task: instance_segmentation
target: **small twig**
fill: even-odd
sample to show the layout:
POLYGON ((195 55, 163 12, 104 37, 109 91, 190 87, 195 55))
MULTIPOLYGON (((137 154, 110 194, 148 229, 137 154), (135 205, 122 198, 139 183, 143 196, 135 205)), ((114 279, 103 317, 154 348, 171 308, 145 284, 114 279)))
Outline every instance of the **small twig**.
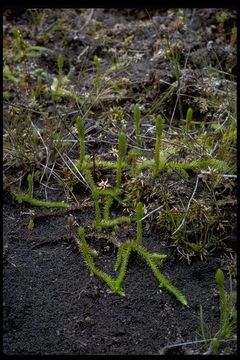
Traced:
POLYGON ((94 10, 94 8, 92 9, 91 10, 87 20, 86 21, 84 25, 80 28, 79 33, 81 32, 87 27, 93 16, 95 8, 94 10))
MULTIPOLYGON (((236 179, 237 177, 237 175, 231 174, 221 174, 222 177, 227 179, 228 178, 232 178, 236 179)), ((201 171, 202 175, 203 174, 211 175, 212 173, 209 171, 201 171)))
POLYGON ((151 211, 143 217, 139 220, 142 221, 154 213, 159 210, 163 207, 165 206, 163 205, 162 205, 157 208, 151 211))
MULTIPOLYGON (((165 350, 171 348, 183 346, 196 344, 201 343, 205 343, 207 341, 212 341, 215 339, 213 338, 209 338, 211 339, 201 340, 191 341, 183 343, 174 344, 172 345, 168 345, 164 347, 165 350)), ((225 342, 236 341, 236 339, 234 338, 231 339, 223 340, 220 339, 219 342, 225 342)))
POLYGON ((9 106, 18 108, 22 108, 26 109, 26 110, 37 114, 44 115, 44 112, 37 111, 31 108, 30 107, 23 104, 15 104, 8 101, 4 101, 5 104, 9 106))
POLYGON ((55 168, 56 161, 55 161, 52 167, 49 175, 47 181, 46 185, 44 189, 45 193, 45 197, 46 201, 48 200, 47 191, 49 181, 51 176, 53 172, 54 166, 55 168))
POLYGON ((70 166, 69 166, 57 148, 56 149, 60 156, 63 161, 66 165, 70 171, 78 180, 81 183, 86 186, 86 184, 89 188, 89 186, 86 181, 85 179, 76 166, 72 161, 67 155, 66 153, 65 155, 70 162, 73 166, 76 171, 81 178, 81 179, 78 177, 76 173, 74 173, 70 166))
POLYGON ((199 179, 201 176, 201 174, 199 174, 198 173, 196 182, 195 187, 191 196, 188 203, 187 207, 186 212, 181 223, 178 227, 173 233, 172 235, 175 235, 182 227, 186 219, 188 211, 190 207, 191 202, 193 199, 195 195, 198 185, 199 179))
POLYGON ((41 177, 40 181, 42 181, 43 178, 45 174, 49 159, 49 153, 48 148, 43 139, 41 135, 39 130, 37 128, 33 123, 31 120, 31 124, 37 133, 41 140, 45 148, 46 152, 46 163, 44 167, 44 171, 41 177))
MULTIPOLYGON (((64 183, 63 179, 58 175, 56 171, 53 171, 53 176, 58 179, 61 183, 64 183)), ((50 167, 46 166, 47 170, 51 171, 52 169, 50 167)), ((44 166, 41 162, 39 164, 43 167, 45 168, 45 164, 44 166)))

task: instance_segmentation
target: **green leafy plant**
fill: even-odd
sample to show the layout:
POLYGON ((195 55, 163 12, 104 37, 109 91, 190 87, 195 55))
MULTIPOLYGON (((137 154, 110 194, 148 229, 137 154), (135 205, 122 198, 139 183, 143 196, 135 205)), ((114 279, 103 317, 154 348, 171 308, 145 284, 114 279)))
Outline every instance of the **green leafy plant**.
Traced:
MULTIPOLYGON (((78 234, 82 242, 81 246, 79 248, 91 273, 96 275, 106 282, 113 292, 122 296, 126 296, 125 295, 121 288, 122 283, 126 275, 127 266, 132 251, 136 251, 147 263, 150 267, 154 275, 159 282, 161 287, 164 287, 176 297, 178 301, 184 305, 187 305, 187 301, 183 294, 169 282, 159 270, 159 266, 166 257, 166 255, 148 252, 142 245, 142 225, 141 221, 143 214, 143 204, 139 203, 136 208, 137 232, 137 237, 135 240, 126 242, 119 247, 115 264, 114 269, 119 271, 118 277, 114 280, 107 274, 96 267, 93 259, 94 253, 92 249, 87 244, 84 234, 84 230, 82 227, 78 229, 78 234)), ((111 220, 117 224, 118 224, 120 218, 111 220)), ((110 220, 103 220, 100 222, 110 222, 110 220)), ((128 216, 126 220, 131 219, 128 216)))
POLYGON ((79 136, 80 145, 80 149, 79 164, 80 169, 82 168, 85 157, 85 137, 84 122, 83 120, 79 115, 76 120, 77 127, 79 136))
POLYGON ((187 132, 189 132, 192 119, 192 114, 193 112, 191 108, 190 107, 187 111, 186 117, 186 121, 185 130, 187 132))
POLYGON ((93 188, 92 190, 92 194, 95 205, 95 225, 96 227, 99 226, 101 219, 101 215, 99 203, 99 194, 96 188, 93 188))
POLYGON ((135 127, 136 141, 139 146, 141 146, 141 140, 140 123, 140 109, 138 104, 137 103, 134 107, 134 121, 135 127))
POLYGON ((95 54, 93 59, 96 71, 95 84, 96 87, 98 87, 100 82, 100 61, 99 59, 95 54))
POLYGON ((17 77, 13 74, 8 65, 4 65, 3 70, 3 78, 10 81, 15 82, 13 83, 18 84, 20 82, 20 78, 17 77))
POLYGON ((110 288, 113 292, 121 296, 125 296, 125 293, 120 289, 121 283, 123 280, 125 273, 126 261, 126 259, 124 264, 123 262, 121 268, 118 279, 116 280, 112 279, 111 277, 101 270, 99 270, 96 266, 94 262, 93 257, 97 255, 96 251, 88 246, 87 242, 86 241, 84 233, 84 228, 79 226, 78 230, 78 234, 82 242, 78 244, 79 249, 82 254, 86 264, 89 270, 92 275, 95 275, 102 279, 110 288))
POLYGON ((218 286, 219 291, 220 307, 220 320, 219 329, 216 334, 215 337, 219 339, 227 339, 233 336, 233 333, 236 329, 237 314, 235 306, 236 297, 236 293, 232 292, 233 293, 227 293, 224 286, 224 274, 222 270, 218 269, 216 273, 216 282, 218 286))
POLYGON ((24 58, 29 58, 38 56, 39 51, 40 52, 47 51, 51 51, 50 49, 40 46, 28 46, 28 44, 24 41, 21 33, 20 30, 15 27, 13 27, 12 31, 16 46, 16 53, 15 60, 18 61, 22 60, 24 58))
POLYGON ((127 143, 126 140, 126 136, 124 132, 122 132, 119 134, 118 143, 118 157, 117 161, 116 180, 116 186, 118 189, 121 185, 122 175, 122 169, 123 159, 126 152, 127 143))
POLYGON ((161 142, 163 126, 163 120, 161 116, 162 115, 158 115, 155 122, 156 126, 156 137, 155 154, 155 162, 153 174, 155 176, 158 174, 159 170, 160 151, 161 147, 161 142))
POLYGON ((144 207, 142 203, 140 201, 137 205, 136 209, 136 213, 137 231, 137 236, 136 241, 139 245, 142 241, 142 218, 144 214, 144 207))
POLYGON ((15 195, 16 199, 19 203, 26 202, 34 206, 46 207, 51 208, 69 208, 69 206, 67 203, 61 202, 50 202, 38 200, 33 198, 33 178, 31 174, 29 174, 27 179, 28 181, 28 193, 20 193, 15 195))
POLYGON ((205 340, 207 348, 210 345, 211 352, 216 355, 219 354, 219 350, 221 341, 230 339, 234 339, 234 334, 236 330, 237 322, 236 297, 236 293, 237 292, 233 291, 229 293, 225 290, 224 281, 224 272, 220 268, 216 272, 215 277, 219 292, 219 298, 220 302, 219 307, 220 313, 219 328, 211 340, 211 336, 210 332, 206 328, 204 323, 202 307, 200 304, 200 330, 199 334, 205 340))
POLYGON ((187 301, 183 294, 167 280, 165 276, 160 272, 158 267, 159 263, 162 259, 160 254, 154 254, 154 256, 147 251, 144 247, 138 244, 134 243, 134 250, 141 256, 142 256, 150 267, 154 275, 159 282, 160 283, 160 287, 164 287, 176 297, 178 301, 184 305, 187 305, 187 301))
POLYGON ((60 89, 62 85, 63 73, 63 58, 61 54, 58 57, 57 61, 58 67, 58 82, 56 91, 59 87, 60 89))

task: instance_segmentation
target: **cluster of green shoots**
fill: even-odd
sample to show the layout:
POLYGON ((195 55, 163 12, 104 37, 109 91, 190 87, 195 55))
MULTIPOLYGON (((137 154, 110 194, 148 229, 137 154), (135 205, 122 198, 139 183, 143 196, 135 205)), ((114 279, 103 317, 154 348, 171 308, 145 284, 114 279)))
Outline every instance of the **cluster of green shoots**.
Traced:
MULTIPOLYGON (((156 133, 156 139, 153 158, 144 160, 140 162, 136 160, 144 155, 146 156, 144 149, 140 147, 142 144, 141 136, 140 115, 139 105, 135 105, 134 110, 134 118, 136 143, 140 146, 138 149, 130 149, 127 153, 127 141, 124 128, 119 135, 118 144, 118 159, 117 163, 111 161, 107 161, 96 159, 94 164, 89 160, 89 156, 85 154, 84 140, 85 142, 84 122, 81 117, 77 117, 77 125, 80 141, 80 158, 76 165, 80 171, 87 172, 95 166, 99 169, 106 169, 111 170, 116 169, 116 187, 119 188, 121 181, 121 174, 123 170, 129 170, 133 176, 137 176, 144 170, 151 169, 153 177, 156 177, 162 170, 166 169, 182 171, 191 170, 208 170, 209 167, 223 172, 228 170, 228 167, 225 161, 211 158, 194 160, 185 162, 169 161, 167 163, 165 154, 162 150, 162 138, 164 121, 161 115, 157 116, 155 121, 156 133)), ((192 110, 190 107, 187 112, 185 130, 189 131, 192 118, 192 110)))
MULTIPOLYGON (((154 275, 162 286, 166 287, 182 304, 186 305, 187 301, 181 292, 177 289, 163 276, 159 270, 159 265, 166 256, 161 254, 152 254, 145 249, 142 244, 142 229, 143 205, 139 202, 136 207, 135 216, 123 216, 112 219, 110 215, 110 208, 114 201, 120 204, 124 203, 121 197, 121 188, 123 171, 129 171, 131 175, 136 176, 144 169, 150 169, 154 178, 164 169, 175 169, 183 171, 189 169, 195 170, 206 169, 211 166, 220 170, 226 169, 226 164, 221 161, 213 159, 202 159, 184 163, 179 163, 172 161, 167 163, 162 151, 163 119, 161 115, 157 116, 155 121, 156 129, 156 139, 153 159, 144 160, 140 163, 136 161, 144 153, 141 135, 140 110, 137 103, 134 108, 135 138, 138 148, 127 151, 127 140, 124 128, 121 131, 118 137, 118 154, 116 163, 99 159, 95 159, 93 164, 85 150, 85 138, 84 121, 79 115, 76 121, 80 143, 80 150, 79 159, 76 164, 78 168, 84 175, 91 190, 93 199, 95 204, 95 221, 93 226, 99 230, 105 228, 110 228, 124 223, 137 222, 137 236, 135 240, 127 241, 119 247, 115 267, 115 271, 119 270, 118 278, 113 279, 104 272, 97 268, 94 262, 95 251, 89 247, 86 241, 83 227, 79 228, 78 234, 81 240, 79 243, 80 250, 91 273, 97 275, 108 284, 112 291, 120 295, 124 295, 121 285, 124 279, 130 255, 132 251, 136 251, 147 263, 150 267, 154 275), (100 170, 102 169, 115 170, 116 174, 116 179, 115 186, 110 189, 99 189, 95 183, 92 174, 93 168, 100 170), (104 203, 102 212, 100 208, 100 200, 104 198, 104 203)), ((187 110, 185 129, 186 133, 190 131, 190 127, 192 119, 192 108, 187 110)))
MULTIPOLYGON (((144 259, 151 269, 154 275, 162 287, 168 289, 183 305, 187 305, 187 301, 182 293, 170 283, 160 271, 159 266, 166 257, 166 255, 155 253, 150 253, 142 244, 142 220, 144 213, 144 205, 140 202, 137 204, 136 211, 134 216, 124 216, 112 219, 110 217, 110 208, 113 202, 122 203, 121 195, 122 173, 123 167, 130 165, 124 157, 126 156, 127 145, 126 136, 123 129, 120 133, 118 139, 118 157, 117 164, 94 160, 97 166, 116 169, 116 181, 115 186, 111 189, 99 189, 95 183, 91 171, 92 167, 88 155, 85 154, 84 129, 84 122, 81 117, 77 117, 77 126, 80 142, 80 150, 79 159, 77 165, 84 175, 90 187, 95 205, 95 221, 93 225, 97 229, 114 227, 114 226, 134 221, 137 225, 137 231, 136 239, 127 241, 119 246, 114 269, 119 272, 117 278, 114 279, 100 269, 95 265, 94 258, 97 252, 89 246, 86 240, 83 227, 78 228, 78 234, 80 238, 79 247, 90 273, 96 275, 106 282, 113 292, 122 296, 125 295, 121 286, 125 277, 129 259, 132 252, 134 251, 144 259), (105 202, 101 213, 99 202, 100 198, 104 198, 105 202)), ((156 150, 160 152, 162 129, 162 119, 159 115, 156 120, 157 130, 157 135, 156 150)), ((135 120, 138 124, 136 128, 136 140, 140 139, 139 130, 139 112, 135 106, 135 120)), ((156 156, 153 169, 156 174, 159 168, 158 165, 159 157, 156 156)))
POLYGON ((64 85, 67 85, 69 82, 69 78, 68 80, 67 76, 63 76, 63 71, 64 61, 62 55, 60 54, 57 59, 58 71, 58 78, 54 78, 51 86, 52 94, 54 97, 56 101, 61 101, 62 97, 65 97, 72 98, 79 103, 81 102, 80 96, 73 92, 64 88, 64 85))
MULTIPOLYGON (((116 280, 97 268, 94 262, 94 258, 96 251, 88 246, 84 234, 84 230, 81 226, 77 232, 80 238, 79 247, 87 265, 91 273, 96 275, 106 282, 113 291, 120 295, 125 295, 121 287, 125 276, 129 258, 132 251, 136 251, 147 263, 150 267, 154 275, 162 286, 168 289, 182 304, 187 305, 187 301, 181 292, 172 285, 162 274, 159 270, 159 265, 166 256, 161 254, 153 253, 148 252, 142 244, 142 228, 143 206, 142 202, 138 202, 134 216, 122 216, 112 219, 110 210, 114 201, 119 204, 123 204, 121 193, 123 177, 123 171, 128 171, 132 176, 136 176, 145 169, 150 169, 154 178, 164 169, 194 170, 205 169, 210 166, 222 170, 227 165, 222 161, 211 159, 202 159, 190 162, 178 163, 173 161, 167 162, 163 152, 162 151, 163 119, 161 115, 157 116, 155 121, 156 129, 156 139, 153 158, 145 160, 141 162, 137 161, 144 153, 141 135, 140 110, 138 105, 134 106, 135 137, 138 148, 127 151, 128 147, 127 140, 124 127, 120 132, 118 138, 118 154, 116 162, 100 160, 95 158, 93 163, 85 149, 85 131, 84 120, 78 115, 76 122, 80 143, 80 148, 79 159, 76 164, 78 168, 83 174, 90 188, 95 205, 95 221, 92 225, 98 230, 114 227, 125 223, 136 222, 137 226, 137 235, 135 240, 130 240, 123 244, 119 247, 115 267, 115 271, 119 270, 119 274, 116 280), (93 175, 94 168, 97 170, 106 169, 115 171, 116 175, 115 186, 107 189, 100 189, 95 183, 93 175), (102 210, 100 207, 100 200, 104 199, 102 210)), ((38 206, 62 208, 69 208, 69 205, 63 202, 53 202, 41 201, 33 198, 33 177, 30 173, 28 176, 28 192, 17 194, 16 198, 19 203, 26 202, 34 206, 38 206)), ((56 96, 61 95, 63 76, 63 60, 60 55, 58 59, 59 74, 54 92, 56 96)), ((192 111, 190 108, 187 113, 185 131, 189 131, 192 118, 192 111)))
POLYGON ((39 52, 47 51, 51 51, 50 49, 40 46, 28 46, 23 39, 22 35, 20 31, 20 30, 15 27, 14 27, 12 31, 15 42, 16 53, 15 60, 18 61, 22 60, 24 58, 32 58, 37 57, 39 52))

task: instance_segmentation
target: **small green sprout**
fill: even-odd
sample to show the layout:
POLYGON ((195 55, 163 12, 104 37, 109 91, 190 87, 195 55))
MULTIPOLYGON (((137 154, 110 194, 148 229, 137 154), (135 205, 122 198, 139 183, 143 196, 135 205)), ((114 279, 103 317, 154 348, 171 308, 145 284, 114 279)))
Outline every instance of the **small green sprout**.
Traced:
MULTIPOLYGON (((230 339, 234 337, 234 332, 236 331, 237 323, 236 297, 236 290, 229 293, 225 290, 224 283, 224 272, 219 268, 216 272, 215 277, 216 283, 218 287, 219 291, 220 307, 219 305, 220 310, 220 314, 219 329, 213 337, 212 344, 212 353, 217 356, 219 353, 220 342, 224 340, 230 339)), ((200 304, 200 328, 201 332, 200 333, 201 337, 205 340, 207 347, 209 343, 208 338, 211 338, 211 334, 209 333, 206 335, 205 325, 204 324, 202 311, 202 307, 200 304)))
POLYGON ((134 121, 135 127, 136 141, 139 146, 141 146, 141 142, 140 127, 140 109, 138 104, 137 103, 134 107, 134 121))
POLYGON ((95 189, 92 189, 92 194, 95 205, 95 226, 98 226, 101 220, 101 215, 99 203, 99 194, 97 190, 97 189, 93 188, 95 189))
POLYGON ((95 82, 96 86, 98 86, 100 81, 100 60, 95 54, 93 60, 95 65, 96 71, 96 75, 95 82))
POLYGON ((56 91, 57 90, 59 89, 57 88, 61 88, 62 84, 63 72, 63 58, 61 54, 58 57, 57 61, 58 67, 58 83, 56 91))
POLYGON ((28 182, 28 194, 31 199, 33 196, 33 176, 30 174, 29 173, 27 178, 28 182))
POLYGON ((192 116, 193 112, 191 108, 190 107, 187 111, 186 118, 186 123, 185 128, 186 132, 189 132, 192 119, 192 116))
POLYGON ((104 210, 104 220, 107 220, 108 221, 110 217, 110 208, 113 202, 113 198, 111 196, 107 196, 105 201, 104 210))
MULTIPOLYGON (((155 253, 151 254, 142 246, 136 241, 129 241, 123 244, 119 247, 115 264, 114 268, 116 272, 119 268, 119 273, 116 280, 113 279, 108 275, 104 272, 98 269, 95 265, 93 258, 92 250, 87 244, 84 234, 84 230, 82 227, 78 229, 78 234, 82 242, 81 246, 79 248, 89 269, 91 274, 95 274, 96 275, 106 282, 113 292, 121 296, 125 296, 125 293, 122 291, 121 286, 126 274, 127 267, 131 253, 132 251, 136 251, 145 260, 152 270, 154 275, 160 283, 161 287, 166 287, 178 300, 181 303, 186 306, 187 305, 187 301, 182 293, 169 282, 161 273, 158 268, 159 264, 165 259, 165 255, 155 253)), ((140 216, 140 204, 138 210, 140 216)))
POLYGON ((83 120, 79 115, 76 120, 77 126, 80 142, 80 154, 79 161, 80 169, 83 165, 83 164, 85 157, 85 137, 84 122, 83 120))
POLYGON ((137 229, 137 237, 136 242, 139 244, 143 243, 142 242, 142 222, 141 220, 144 214, 144 207, 142 203, 140 201, 137 205, 136 209, 136 213, 137 229))
POLYGON ((119 134, 118 141, 118 158, 117 162, 116 179, 116 186, 118 189, 121 185, 122 173, 122 165, 124 156, 126 152, 127 143, 126 138, 126 136, 124 132, 122 132, 119 134))

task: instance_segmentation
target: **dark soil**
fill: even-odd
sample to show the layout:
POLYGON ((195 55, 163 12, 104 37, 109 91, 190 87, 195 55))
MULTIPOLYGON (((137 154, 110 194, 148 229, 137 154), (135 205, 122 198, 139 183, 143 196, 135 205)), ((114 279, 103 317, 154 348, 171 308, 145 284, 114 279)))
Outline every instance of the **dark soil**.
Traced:
MULTIPOLYGON (((221 248, 202 261, 199 257, 192 257, 190 265, 180 256, 176 246, 169 241, 167 234, 149 221, 143 226, 143 243, 148 250, 166 254, 167 258, 162 267, 162 272, 187 298, 189 306, 183 307, 165 288, 161 289, 149 268, 135 253, 131 257, 123 287, 126 297, 121 297, 111 293, 106 284, 96 277, 91 277, 74 241, 73 232, 66 227, 68 214, 73 214, 79 226, 85 226, 87 240, 98 252, 97 265, 109 274, 114 275, 114 263, 116 259, 116 248, 110 238, 115 238, 117 230, 100 235, 91 233, 90 226, 94 219, 94 208, 90 201, 90 195, 84 187, 76 186, 74 191, 80 205, 67 210, 35 208, 33 231, 28 230, 30 206, 16 202, 10 188, 6 187, 3 199, 3 350, 6 355, 82 355, 97 354, 101 355, 202 354, 209 350, 204 343, 194 342, 202 339, 199 334, 199 306, 202 305, 205 324, 213 337, 219 327, 219 298, 215 278, 216 271, 221 265, 221 248)), ((145 116, 142 125, 147 145, 151 143, 151 126, 155 120, 146 116, 149 104, 165 91, 174 80, 172 68, 161 56, 161 47, 155 36, 155 31, 151 26, 151 21, 155 21, 155 28, 161 23, 160 33, 167 30, 171 39, 179 43, 183 53, 189 53, 188 61, 191 66, 182 85, 182 93, 194 95, 201 93, 202 98, 209 98, 204 92, 203 71, 200 61, 208 56, 207 43, 214 40, 216 57, 210 58, 213 67, 217 65, 217 59, 221 59, 221 69, 234 78, 236 74, 235 52, 224 47, 225 34, 222 39, 217 31, 216 15, 222 9, 199 9, 189 16, 186 27, 176 16, 177 9, 161 9, 148 11, 132 9, 95 9, 93 19, 102 24, 106 38, 98 40, 94 26, 83 28, 82 33, 78 34, 78 28, 84 26, 86 19, 83 11, 76 9, 56 9, 46 17, 43 33, 58 18, 63 17, 64 31, 57 31, 48 37, 48 42, 44 45, 44 35, 28 32, 29 18, 26 12, 9 11, 5 13, 6 34, 12 25, 17 25, 28 40, 37 39, 37 45, 54 48, 53 54, 41 55, 37 60, 39 66, 54 76, 58 75, 57 58, 59 51, 63 53, 65 61, 64 73, 68 74, 71 67, 75 69, 70 81, 77 87, 81 82, 80 92, 86 90, 93 77, 91 70, 93 63, 89 61, 95 55, 107 62, 111 48, 121 49, 126 38, 134 34, 132 49, 141 49, 143 55, 141 60, 122 70, 122 77, 128 77, 131 81, 126 93, 111 99, 103 97, 86 120, 87 150, 108 159, 109 155, 109 143, 116 144, 119 124, 98 116, 110 106, 124 106, 126 118, 132 113, 132 106, 144 95, 145 106, 142 110, 145 116), (79 80, 78 76, 84 57, 89 71, 79 80), (71 21, 71 29, 67 29, 67 21, 71 21), (81 60, 76 59, 83 52, 81 60), (159 84, 159 70, 162 76, 159 84)), ((67 112, 64 103, 57 104, 57 111, 65 113, 75 111, 74 116, 68 115, 65 120, 69 130, 73 124, 78 107, 69 101, 67 112)), ((181 188, 176 188, 180 195, 189 200, 196 179, 190 177, 181 188)), ((236 341, 221 342, 220 354, 236 354, 236 341)), ((171 96, 161 108, 169 118, 176 101, 176 96, 171 96)), ((226 37, 236 22, 236 11, 226 10, 229 16, 226 25, 226 37)), ((172 125, 177 126, 177 121, 190 105, 183 100, 181 110, 177 106, 172 125)), ((135 236, 135 228, 123 228, 117 233, 121 239, 135 236)), ((59 201, 64 200, 64 191, 56 192, 48 190, 48 200, 59 201)), ((226 236, 234 241, 230 246, 234 249, 236 245, 236 232, 232 227, 226 236)), ((54 116, 56 109, 50 102, 46 106, 49 116, 54 116)), ((78 147, 73 146, 67 155, 78 158, 78 147)), ((197 117, 201 117, 200 104, 196 101, 194 111, 197 117)), ((133 124, 129 121, 126 125, 128 134, 133 133, 133 124)), ((235 209, 230 206, 229 221, 235 218, 235 209)), ((160 204, 157 196, 149 210, 160 204)), ((204 116, 208 119, 213 110, 210 106, 204 116)), ((36 188, 36 198, 43 196, 40 188, 36 188)), ((16 174, 13 167, 8 174, 12 179, 16 174)), ((204 185, 199 184, 198 192, 204 191, 204 185)), ((180 65, 184 67, 185 58, 181 56, 180 65)), ((231 287, 226 278, 226 289, 231 287)), ((21 179, 21 185, 25 185, 25 178, 21 179)), ((236 288, 236 282, 233 278, 232 286, 236 288)))
MULTIPOLYGON (((64 217, 52 217, 47 215, 37 222, 34 230, 30 237, 26 229, 26 220, 19 216, 20 208, 9 199, 5 199, 4 210, 4 284, 3 288, 4 332, 3 336, 4 352, 8 354, 158 354, 165 346, 197 340, 199 305, 203 305, 205 321, 213 333, 217 330, 219 314, 219 306, 214 275, 217 267, 217 259, 211 258, 203 262, 199 260, 193 261, 190 266, 178 260, 167 246, 162 245, 157 234, 145 234, 144 243, 149 249, 169 254, 162 271, 167 278, 184 293, 189 303, 189 308, 184 308, 166 291, 159 288, 150 270, 138 257, 132 256, 124 284, 125 299, 110 293, 106 285, 96 277, 91 278, 74 243, 67 240, 64 217)), ((112 248, 99 256, 99 262, 108 273, 112 272, 115 257, 114 250, 112 248)), ((192 344, 189 351, 187 347, 176 347, 170 351, 176 353, 194 353, 194 348, 192 344)), ((78 211, 76 215, 79 222, 86 217, 85 211, 78 211)), ((99 242, 97 249, 103 245, 99 242)), ((200 347, 198 343, 196 353, 200 347)))

